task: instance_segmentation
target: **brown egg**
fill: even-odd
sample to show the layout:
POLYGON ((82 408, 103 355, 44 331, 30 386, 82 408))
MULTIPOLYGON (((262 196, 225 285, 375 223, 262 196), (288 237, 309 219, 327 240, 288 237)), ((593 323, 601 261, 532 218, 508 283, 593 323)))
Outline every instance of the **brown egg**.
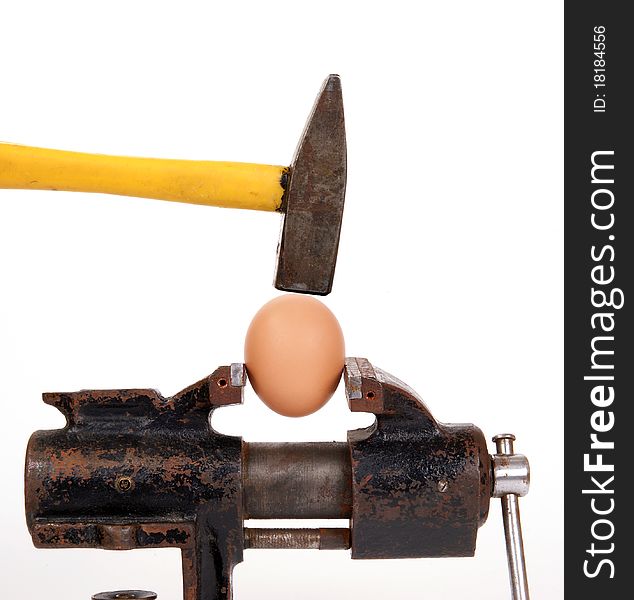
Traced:
POLYGON ((245 342, 245 363, 249 379, 258 396, 268 407, 282 415, 296 417, 305 416, 318 410, 330 399, 338 384, 343 369, 345 353, 343 333, 335 316, 324 304, 312 297, 291 294, 278 297, 264 305, 255 315, 249 327, 245 342))

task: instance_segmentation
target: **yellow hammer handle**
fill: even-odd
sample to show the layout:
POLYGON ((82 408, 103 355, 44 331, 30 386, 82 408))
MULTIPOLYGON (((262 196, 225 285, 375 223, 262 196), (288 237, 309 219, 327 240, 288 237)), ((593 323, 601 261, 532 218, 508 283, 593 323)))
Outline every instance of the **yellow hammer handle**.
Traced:
POLYGON ((126 157, 89 154, 0 143, 0 188, 77 191, 112 194, 233 208, 273 211, 280 209, 283 195, 282 179, 288 167, 244 163, 126 157))

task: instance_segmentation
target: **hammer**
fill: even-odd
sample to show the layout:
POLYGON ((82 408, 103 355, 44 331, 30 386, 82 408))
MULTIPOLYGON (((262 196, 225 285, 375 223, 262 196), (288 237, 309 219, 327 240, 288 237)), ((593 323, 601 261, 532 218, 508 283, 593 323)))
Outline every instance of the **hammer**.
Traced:
POLYGON ((323 84, 307 122, 290 167, 230 162, 125 157, 88 154, 0 143, 0 188, 77 191, 131 196, 213 206, 279 212, 283 214, 283 220, 274 285, 280 290, 323 295, 331 292, 336 263, 346 188, 346 137, 340 77, 331 74, 323 84))

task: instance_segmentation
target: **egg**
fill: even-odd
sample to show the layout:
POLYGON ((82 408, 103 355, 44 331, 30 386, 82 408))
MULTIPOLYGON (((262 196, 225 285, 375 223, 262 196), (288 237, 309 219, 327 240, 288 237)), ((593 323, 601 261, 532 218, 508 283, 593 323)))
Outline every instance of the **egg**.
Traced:
POLYGON ((245 363, 249 380, 257 395, 270 408, 283 416, 300 417, 313 413, 325 405, 336 389, 344 366, 345 352, 343 332, 335 316, 323 303, 310 296, 289 294, 275 298, 263 306, 255 315, 247 331, 245 342, 245 363))

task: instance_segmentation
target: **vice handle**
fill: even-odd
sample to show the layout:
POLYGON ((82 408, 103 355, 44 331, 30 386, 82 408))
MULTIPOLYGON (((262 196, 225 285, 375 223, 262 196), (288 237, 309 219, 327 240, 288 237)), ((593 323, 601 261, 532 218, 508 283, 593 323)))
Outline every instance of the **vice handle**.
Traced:
POLYGON ((493 496, 501 499, 503 520, 512 600, 529 600, 530 598, 519 507, 519 497, 526 495, 529 491, 530 479, 530 469, 528 461, 525 456, 514 453, 513 443, 516 437, 512 434, 500 434, 493 437, 497 453, 492 456, 493 472, 493 496))
POLYGON ((280 210, 284 191, 283 179, 288 171, 286 167, 246 163, 125 157, 80 153, 0 143, 0 188, 74 191, 103 193, 223 207, 270 211, 280 210))

